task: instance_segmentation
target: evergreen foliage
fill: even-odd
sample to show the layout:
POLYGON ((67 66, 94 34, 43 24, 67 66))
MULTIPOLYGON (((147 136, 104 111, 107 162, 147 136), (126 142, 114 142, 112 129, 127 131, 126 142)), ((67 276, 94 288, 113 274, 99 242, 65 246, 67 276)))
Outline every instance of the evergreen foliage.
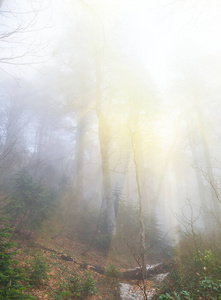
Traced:
POLYGON ((42 221, 46 218, 50 208, 52 207, 53 201, 52 203, 53 198, 51 194, 47 191, 42 180, 36 180, 26 171, 22 171, 16 175, 12 182, 12 188, 11 192, 5 199, 5 204, 4 211, 12 218, 16 228, 18 231, 24 226, 30 228, 34 228, 39 227, 42 221))
POLYGON ((44 282, 48 280, 48 272, 50 269, 48 263, 47 263, 45 258, 41 255, 39 254, 35 256, 34 256, 33 260, 30 261, 30 265, 27 271, 28 271, 29 279, 28 279, 31 285, 38 286, 40 286, 44 284, 44 282))
POLYGON ((83 277, 76 275, 72 275, 67 277, 67 281, 60 284, 60 288, 59 289, 56 293, 56 299, 70 299, 70 297, 79 298, 83 299, 88 296, 93 295, 97 293, 97 290, 95 286, 95 280, 91 277, 90 272, 86 271, 85 276, 83 277))
POLYGON ((16 266, 18 262, 14 258, 16 253, 13 249, 15 245, 14 243, 10 242, 11 234, 11 230, 8 226, 5 219, 0 218, 0 225, 1 223, 0 230, 0 300, 19 299, 36 299, 30 295, 24 294, 26 287, 21 283, 24 277, 20 268, 16 266))

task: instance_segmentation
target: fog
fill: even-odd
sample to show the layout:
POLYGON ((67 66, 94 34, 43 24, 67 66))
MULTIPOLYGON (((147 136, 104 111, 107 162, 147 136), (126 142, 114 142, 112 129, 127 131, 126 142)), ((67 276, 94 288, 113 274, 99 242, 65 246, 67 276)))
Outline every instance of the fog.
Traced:
POLYGON ((99 213, 106 215, 107 232, 113 234, 118 233, 117 214, 121 205, 138 208, 149 219, 155 218, 158 227, 173 238, 176 225, 187 227, 193 223, 202 230, 220 227, 220 168, 221 134, 219 125, 221 109, 220 100, 221 54, 220 31, 221 25, 220 15, 221 3, 217 1, 119 1, 39 1, 11 1, 2 1, 1 9, 0 100, 0 186, 2 196, 10 191, 13 177, 24 171, 36 178, 40 178, 59 200, 61 213, 69 219, 96 211, 92 225, 99 223, 99 213))

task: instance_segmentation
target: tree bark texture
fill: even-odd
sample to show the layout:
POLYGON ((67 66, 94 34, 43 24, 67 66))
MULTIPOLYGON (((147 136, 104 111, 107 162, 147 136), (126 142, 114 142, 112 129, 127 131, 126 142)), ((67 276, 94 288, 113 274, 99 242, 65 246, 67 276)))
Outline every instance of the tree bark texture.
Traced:
POLYGON ((140 233, 140 248, 141 266, 141 270, 143 275, 143 279, 146 278, 146 271, 147 273, 146 266, 146 243, 145 226, 143 218, 143 211, 142 194, 141 190, 139 174, 137 156, 136 158, 136 153, 134 137, 134 133, 129 129, 130 133, 131 143, 133 155, 133 159, 135 168, 135 173, 137 188, 138 192, 139 204, 139 213, 140 233))
POLYGON ((97 81, 96 88, 96 112, 98 120, 98 132, 100 147, 102 170, 103 193, 102 198, 103 196, 103 201, 107 214, 107 219, 108 235, 112 235, 116 233, 116 220, 114 204, 114 199, 112 195, 111 179, 110 175, 109 160, 110 138, 110 132, 109 127, 102 108, 101 81, 100 66, 99 57, 96 62, 96 77, 97 81))

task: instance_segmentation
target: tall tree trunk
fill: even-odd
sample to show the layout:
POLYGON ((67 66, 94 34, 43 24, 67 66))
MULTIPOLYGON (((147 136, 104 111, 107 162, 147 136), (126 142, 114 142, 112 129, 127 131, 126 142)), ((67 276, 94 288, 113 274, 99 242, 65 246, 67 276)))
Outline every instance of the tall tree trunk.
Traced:
POLYGON ((100 147, 101 160, 102 168, 102 184, 103 182, 102 200, 105 205, 107 216, 107 221, 108 235, 112 235, 116 233, 116 220, 114 202, 114 198, 112 195, 111 179, 110 175, 109 160, 110 138, 110 131, 102 107, 101 84, 100 60, 99 57, 96 61, 96 80, 97 78, 96 87, 96 112, 98 120, 98 132, 100 147))
POLYGON ((87 114, 86 109, 83 107, 79 110, 77 124, 76 140, 75 155, 74 176, 74 186, 75 196, 77 200, 77 201, 81 201, 84 197, 83 190, 83 175, 84 155, 85 141, 86 122, 87 114))
POLYGON ((140 233, 140 250, 141 264, 143 279, 147 278, 146 277, 147 270, 146 269, 146 241, 145 226, 143 216, 143 203, 142 196, 140 179, 139 174, 139 170, 136 152, 134 137, 134 133, 132 132, 130 128, 129 129, 131 141, 132 150, 133 154, 133 160, 135 168, 135 174, 137 187, 139 202, 139 213, 140 233))

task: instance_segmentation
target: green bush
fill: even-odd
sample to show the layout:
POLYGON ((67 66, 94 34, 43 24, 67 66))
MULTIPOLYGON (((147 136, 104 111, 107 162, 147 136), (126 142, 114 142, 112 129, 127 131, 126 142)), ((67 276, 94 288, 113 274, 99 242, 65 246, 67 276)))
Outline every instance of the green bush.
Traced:
POLYGON ((56 292, 56 299, 70 299, 70 297, 80 298, 84 299, 83 298, 89 295, 93 295, 97 293, 97 290, 95 286, 96 283, 94 279, 91 277, 90 272, 87 271, 85 274, 85 277, 81 277, 76 275, 67 277, 67 282, 62 282, 60 285, 59 291, 56 292))
POLYGON ((44 183, 40 180, 36 180, 30 175, 26 171, 22 171, 13 179, 12 184, 11 191, 8 196, 4 200, 5 204, 4 208, 4 212, 10 216, 14 223, 14 225, 18 232, 23 227, 34 228, 38 227, 47 216, 49 210, 52 206, 52 202, 53 198, 51 194, 46 190, 44 183))
POLYGON ((38 286, 43 285, 46 280, 47 282, 48 278, 48 273, 50 270, 50 269, 46 260, 42 255, 38 254, 30 261, 30 265, 27 271, 29 277, 29 281, 31 285, 38 286))
MULTIPOLYGON (((210 243, 205 241, 201 249, 188 247, 191 243, 191 237, 186 237, 179 243, 179 251, 175 249, 175 255, 174 259, 175 263, 174 268, 169 275, 160 286, 161 294, 157 299, 186 299, 190 300, 199 298, 206 299, 221 299, 221 253, 219 249, 213 250, 203 248, 210 243)), ((211 248, 214 245, 210 244, 211 248)))
POLYGON ((160 294, 159 299, 166 300, 184 300, 182 299, 189 300, 193 300, 193 299, 189 292, 185 291, 183 291, 179 294, 176 292, 170 293, 172 294, 166 293, 165 295, 161 295, 160 294))
POLYGON ((87 295, 92 295, 96 294, 97 290, 95 286, 96 282, 95 281, 91 276, 89 271, 88 271, 84 274, 86 274, 81 286, 81 291, 84 296, 84 294, 87 295))
POLYGON ((16 266, 19 263, 13 258, 17 252, 13 251, 15 244, 10 242, 11 234, 11 230, 2 217, 0 220, 0 300, 19 299, 36 299, 30 295, 24 294, 26 287, 22 283, 24 277, 20 268, 16 266))
POLYGON ((111 264, 112 265, 110 265, 106 268, 105 269, 105 276, 114 278, 118 278, 121 277, 122 274, 121 273, 117 268, 116 266, 111 264))

